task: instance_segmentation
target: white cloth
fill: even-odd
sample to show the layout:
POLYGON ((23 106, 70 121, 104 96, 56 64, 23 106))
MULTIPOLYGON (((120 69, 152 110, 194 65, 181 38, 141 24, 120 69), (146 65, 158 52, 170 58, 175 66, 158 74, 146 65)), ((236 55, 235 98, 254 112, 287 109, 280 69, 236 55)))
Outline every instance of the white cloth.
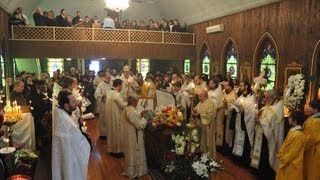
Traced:
POLYGON ((26 145, 33 150, 36 150, 35 130, 34 123, 34 119, 31 113, 22 113, 22 119, 12 126, 13 133, 12 134, 12 138, 13 144, 14 146, 18 144, 24 144, 26 145))
POLYGON ((88 165, 90 153, 90 146, 86 138, 81 132, 79 128, 74 127, 71 116, 64 110, 55 106, 54 111, 55 116, 53 122, 55 122, 55 127, 52 131, 52 180, 87 180, 87 175, 88 165))

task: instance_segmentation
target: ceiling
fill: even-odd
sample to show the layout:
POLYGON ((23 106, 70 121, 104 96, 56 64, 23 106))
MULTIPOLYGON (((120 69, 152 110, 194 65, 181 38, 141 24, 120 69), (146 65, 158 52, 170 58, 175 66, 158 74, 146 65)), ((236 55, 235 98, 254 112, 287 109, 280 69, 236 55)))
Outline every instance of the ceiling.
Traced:
MULTIPOLYGON (((139 20, 147 20, 151 18, 159 20, 162 18, 171 19, 179 19, 182 24, 186 23, 190 25, 221 17, 243 11, 265 5, 272 3, 282 1, 280 0, 131 0, 129 8, 125 11, 120 13, 120 19, 139 20)), ((53 10, 57 16, 62 8, 66 9, 71 16, 75 16, 77 10, 81 11, 82 16, 88 15, 89 17, 98 16, 101 21, 106 14, 105 1, 103 0, 0 0, 0 6, 5 10, 11 13, 18 7, 23 7, 25 13, 29 18, 32 25, 33 23, 32 15, 36 7, 40 6, 43 10, 53 10)))

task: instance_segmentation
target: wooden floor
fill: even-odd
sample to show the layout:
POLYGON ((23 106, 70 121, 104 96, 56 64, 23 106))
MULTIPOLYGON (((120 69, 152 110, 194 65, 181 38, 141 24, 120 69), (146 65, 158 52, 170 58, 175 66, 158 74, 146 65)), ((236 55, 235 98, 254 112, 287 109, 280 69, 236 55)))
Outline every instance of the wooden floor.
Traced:
MULTIPOLYGON (((88 180, 123 180, 130 179, 121 175, 124 162, 124 158, 117 158, 110 156, 107 152, 107 141, 100 140, 98 132, 99 126, 98 122, 95 118, 95 120, 87 120, 88 130, 92 135, 94 143, 92 152, 90 156, 88 171, 88 180)), ((249 168, 244 168, 237 165, 227 158, 222 156, 223 155, 218 154, 217 157, 218 160, 223 160, 225 170, 219 173, 212 176, 212 179, 231 180, 235 179, 240 180, 253 180, 258 178, 251 174, 249 168)), ((48 157, 41 157, 40 158, 38 165, 36 174, 34 179, 48 179, 50 176, 50 172, 48 172, 48 157)), ((139 179, 143 180, 152 180, 151 176, 147 175, 139 179)), ((48 156, 48 153, 44 153, 44 156, 48 156)))

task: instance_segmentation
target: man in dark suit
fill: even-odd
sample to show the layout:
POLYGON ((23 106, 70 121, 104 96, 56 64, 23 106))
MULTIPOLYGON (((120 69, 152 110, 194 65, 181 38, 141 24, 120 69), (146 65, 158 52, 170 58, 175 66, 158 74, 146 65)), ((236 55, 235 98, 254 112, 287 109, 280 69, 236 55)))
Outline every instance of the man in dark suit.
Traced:
POLYGON ((66 27, 70 26, 70 24, 67 20, 67 13, 65 9, 61 9, 60 14, 61 15, 56 16, 56 22, 57 26, 66 27))
POLYGON ((10 94, 10 101, 12 102, 16 101, 18 106, 19 105, 22 106, 27 105, 27 103, 26 99, 23 94, 24 88, 24 82, 20 80, 17 80, 14 84, 14 88, 12 92, 10 94))
POLYGON ((37 7, 35 13, 34 12, 33 17, 35 24, 35 26, 45 26, 45 19, 42 13, 43 13, 41 8, 39 7, 37 7))

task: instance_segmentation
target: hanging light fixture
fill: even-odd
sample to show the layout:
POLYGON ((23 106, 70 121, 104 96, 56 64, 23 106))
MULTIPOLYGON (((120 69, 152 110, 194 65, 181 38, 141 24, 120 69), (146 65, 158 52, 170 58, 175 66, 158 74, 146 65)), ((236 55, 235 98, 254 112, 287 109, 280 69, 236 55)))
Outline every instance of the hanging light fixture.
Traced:
POLYGON ((129 0, 105 0, 106 4, 106 8, 117 12, 126 10, 129 6, 129 0))

